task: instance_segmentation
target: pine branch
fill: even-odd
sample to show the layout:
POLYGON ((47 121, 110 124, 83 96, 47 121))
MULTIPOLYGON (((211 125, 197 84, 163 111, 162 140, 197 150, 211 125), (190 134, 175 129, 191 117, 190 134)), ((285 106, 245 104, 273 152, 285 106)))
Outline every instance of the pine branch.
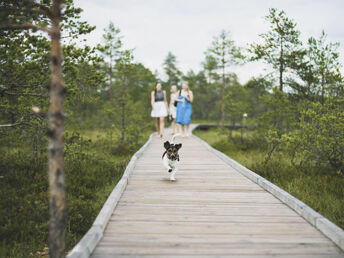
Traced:
POLYGON ((52 30, 47 28, 31 24, 6 24, 8 25, 4 25, 0 26, 0 30, 13 30, 17 29, 28 30, 39 31, 37 30, 42 31, 48 33, 50 35, 52 32, 52 30))
POLYGON ((50 17, 51 17, 52 13, 50 8, 40 3, 36 2, 33 0, 24 0, 22 1, 26 4, 29 4, 35 7, 37 7, 50 17))
POLYGON ((32 127, 36 127, 35 126, 27 122, 15 122, 17 123, 10 124, 6 124, 0 125, 0 128, 8 128, 15 127, 20 125, 24 125, 32 127))
POLYGON ((38 120, 42 121, 42 118, 46 115, 44 111, 38 110, 40 112, 35 112, 34 107, 33 110, 35 113, 24 114, 20 119, 20 120, 14 123, 10 124, 0 124, 0 129, 3 128, 10 128, 22 125, 24 125, 36 128, 36 129, 39 127, 26 121, 24 121, 25 118, 35 116, 33 117, 40 119, 38 120))
POLYGON ((1 86, 0 87, 0 95, 18 96, 32 96, 45 98, 50 96, 42 94, 36 93, 25 93, 11 92, 7 92, 11 89, 1 86))

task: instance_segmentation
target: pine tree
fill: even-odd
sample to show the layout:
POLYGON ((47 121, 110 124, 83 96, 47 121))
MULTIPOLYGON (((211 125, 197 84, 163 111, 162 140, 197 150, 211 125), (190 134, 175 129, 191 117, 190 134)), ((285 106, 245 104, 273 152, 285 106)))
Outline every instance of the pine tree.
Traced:
POLYGON ((104 29, 103 39, 104 41, 104 45, 98 45, 98 49, 100 50, 104 57, 105 61, 105 65, 109 79, 109 97, 110 101, 112 101, 113 95, 113 80, 114 78, 113 69, 121 54, 122 40, 121 42, 122 37, 120 34, 120 29, 115 27, 115 25, 111 21, 108 27, 104 29))
POLYGON ((180 80, 182 73, 177 67, 177 63, 176 56, 175 56, 170 52, 168 52, 168 54, 165 59, 163 65, 165 72, 168 77, 167 84, 171 86, 173 85, 177 85, 180 81, 180 80))
POLYGON ((285 81, 285 74, 300 53, 301 42, 299 39, 300 32, 296 28, 296 23, 287 17, 285 12, 283 11, 278 12, 274 7, 269 10, 269 15, 265 17, 270 24, 270 29, 268 32, 258 35, 265 41, 261 44, 251 44, 249 51, 253 54, 252 60, 258 60, 263 59, 268 64, 272 66, 274 70, 278 71, 279 77, 279 89, 283 92, 285 81))
POLYGON ((224 127, 225 117, 225 100, 226 92, 225 94, 226 82, 226 72, 227 74, 226 68, 239 63, 240 60, 243 59, 240 48, 235 45, 234 41, 230 39, 229 33, 223 30, 219 36, 214 37, 212 45, 206 52, 206 56, 208 56, 208 59, 211 58, 213 62, 217 63, 217 67, 221 72, 222 81, 221 90, 221 123, 224 127))
MULTIPOLYGON (((0 26, 1 44, 6 44, 12 48, 3 50, 0 54, 10 61, 8 66, 3 69, 14 69, 18 74, 12 73, 14 77, 19 79, 18 85, 5 79, 6 85, 1 85, 1 90, 7 98, 19 103, 25 96, 45 99, 49 98, 45 92, 46 88, 42 88, 41 85, 22 85, 23 82, 31 83, 35 81, 43 80, 43 85, 49 84, 50 102, 48 113, 48 134, 49 143, 48 147, 49 157, 49 188, 50 196, 49 247, 50 257, 65 257, 65 241, 66 201, 64 171, 64 122, 65 118, 64 109, 64 102, 66 91, 62 65, 64 61, 62 43, 62 27, 66 36, 72 39, 79 35, 90 32, 95 28, 77 20, 79 14, 82 10, 73 6, 73 1, 65 1, 57 0, 37 2, 32 0, 20 1, 11 1, 5 0, 0 3, 1 8, 0 15, 2 21, 0 26), (26 44, 18 41, 18 45, 11 44, 8 40, 13 38, 17 40, 27 39, 28 49, 22 48, 26 44), (37 63, 42 67, 46 74, 41 75, 37 63), (50 76, 48 76, 48 62, 50 56, 50 76), (15 58, 23 56, 22 62, 18 62, 15 58), (43 36, 34 33, 38 31, 46 34, 43 36), (11 52, 16 54, 11 59, 11 52), (31 87, 38 91, 33 93, 31 87), (33 33, 27 33, 29 29, 33 33), (36 58, 41 62, 37 62, 36 58)), ((19 121, 12 121, 12 124, 2 125, 0 127, 13 128, 23 125, 34 126, 38 124, 31 121, 26 122, 27 118, 33 115, 32 113, 22 115, 19 121)), ((42 120, 46 113, 37 107, 32 110, 40 115, 42 120)), ((23 110, 28 111, 25 107, 17 105, 23 110)))

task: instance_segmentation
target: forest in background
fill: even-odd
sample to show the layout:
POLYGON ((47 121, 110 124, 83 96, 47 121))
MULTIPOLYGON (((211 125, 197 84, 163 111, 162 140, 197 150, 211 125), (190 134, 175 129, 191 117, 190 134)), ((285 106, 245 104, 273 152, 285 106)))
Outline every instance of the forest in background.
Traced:
MULTIPOLYGON (((298 171, 306 173, 316 170, 325 177, 342 180, 344 171, 344 105, 343 101, 344 85, 337 43, 327 42, 325 32, 302 42, 295 21, 287 17, 285 12, 274 9, 269 9, 266 19, 270 29, 260 35, 260 43, 252 43, 249 48, 238 47, 228 31, 223 31, 213 38, 205 52, 201 70, 197 72, 190 70, 184 74, 178 68, 177 57, 169 51, 162 64, 167 80, 163 80, 141 63, 135 61, 135 52, 123 46, 120 28, 111 22, 104 31, 102 43, 95 47, 88 46, 86 41, 80 44, 79 39, 97 29, 80 19, 81 9, 74 6, 73 1, 67 0, 62 25, 63 75, 66 87, 65 98, 65 123, 64 152, 67 193, 67 250, 76 244, 91 225, 107 196, 116 184, 132 154, 146 141, 148 136, 155 129, 150 114, 150 92, 154 89, 156 82, 161 82, 168 94, 171 85, 179 85, 187 80, 195 96, 192 119, 220 124, 244 124, 247 128, 246 134, 237 138, 237 132, 230 130, 221 130, 221 137, 233 145, 240 145, 243 151, 258 145, 262 164, 270 166, 273 173, 278 173, 278 162, 281 156, 298 171), (262 59, 273 71, 250 80, 243 85, 239 83, 236 74, 231 72, 231 67, 262 59)), ((35 256, 45 251, 48 232, 47 125, 50 79, 49 74, 50 44, 46 35, 30 30, 9 29, 1 25, 0 37, 0 193, 2 197, 0 201, 0 257, 35 256)), ((10 1, 3 1, 0 16, 1 20, 18 15, 12 11, 16 6, 10 1)), ((49 22, 41 16, 30 13, 26 19, 40 26, 46 26, 49 22)), ((344 197, 343 188, 339 188, 337 198, 344 197)), ((343 226, 343 216, 338 216, 337 224, 343 226)), ((343 212, 343 204, 339 205, 338 210, 343 212)), ((329 189, 335 185, 326 185, 329 189)))

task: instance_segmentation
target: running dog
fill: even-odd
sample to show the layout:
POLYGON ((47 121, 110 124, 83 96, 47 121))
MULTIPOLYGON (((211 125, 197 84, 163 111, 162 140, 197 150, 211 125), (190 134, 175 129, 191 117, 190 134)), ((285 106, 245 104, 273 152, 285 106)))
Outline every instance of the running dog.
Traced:
POLYGON ((176 181, 175 177, 174 177, 178 169, 178 165, 180 160, 178 152, 182 146, 181 142, 180 144, 174 144, 174 138, 178 136, 180 134, 177 134, 172 137, 171 142, 167 141, 164 143, 164 147, 166 150, 163 154, 162 156, 163 164, 168 170, 169 173, 171 173, 170 178, 171 181, 176 181))

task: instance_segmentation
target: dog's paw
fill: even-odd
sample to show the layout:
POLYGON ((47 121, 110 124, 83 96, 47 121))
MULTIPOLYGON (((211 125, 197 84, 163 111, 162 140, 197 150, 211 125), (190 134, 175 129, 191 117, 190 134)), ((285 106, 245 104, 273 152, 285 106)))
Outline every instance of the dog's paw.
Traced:
POLYGON ((170 177, 170 181, 175 181, 177 180, 173 177, 170 177))
POLYGON ((172 172, 172 168, 171 167, 168 171, 169 173, 172 172))

